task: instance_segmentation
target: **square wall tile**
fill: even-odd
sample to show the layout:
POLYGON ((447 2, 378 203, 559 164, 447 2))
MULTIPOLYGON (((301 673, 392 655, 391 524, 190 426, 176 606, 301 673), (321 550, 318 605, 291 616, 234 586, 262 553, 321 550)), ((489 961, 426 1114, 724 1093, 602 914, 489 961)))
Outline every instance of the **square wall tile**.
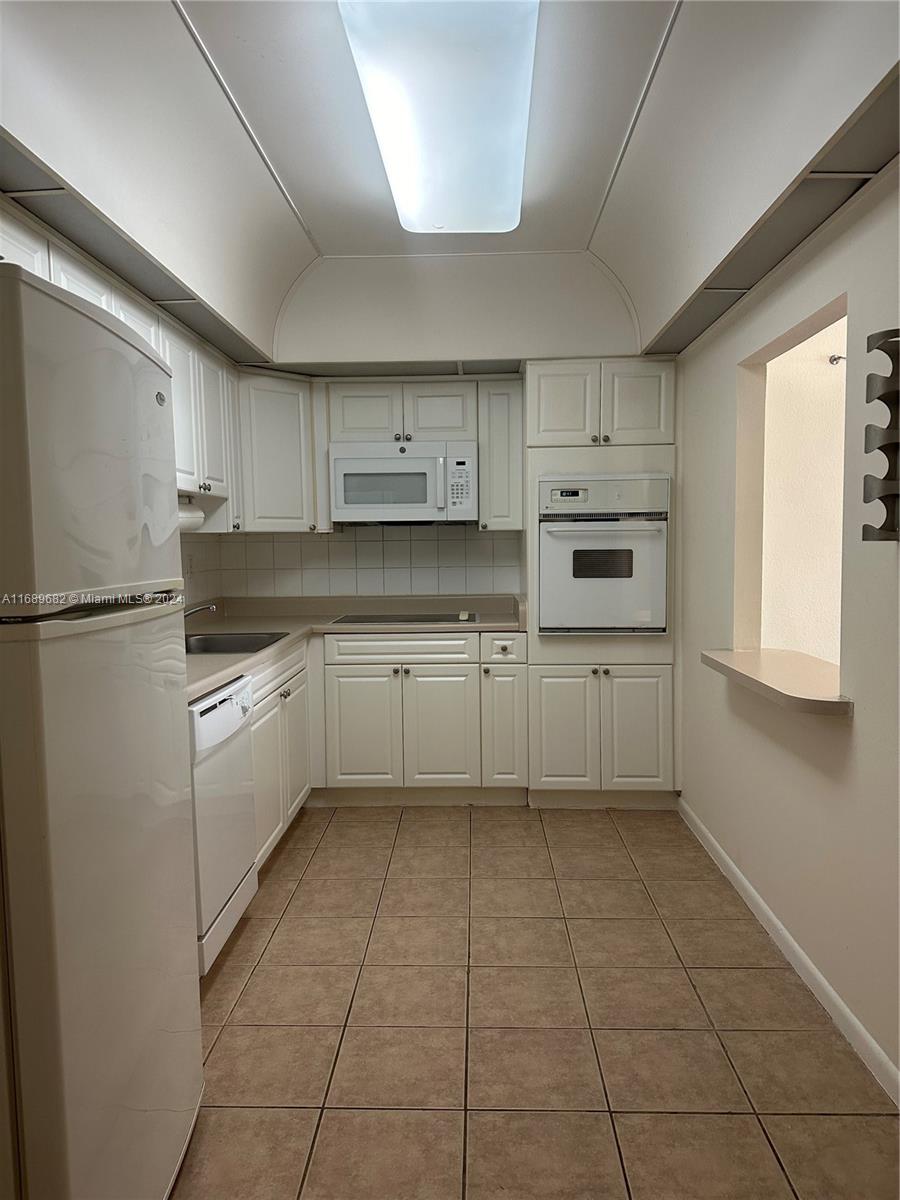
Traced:
POLYGON ((329 580, 331 595, 335 596, 342 595, 357 595, 357 574, 355 569, 330 569, 329 574, 329 580))
POLYGON ((493 562, 493 541, 486 533, 474 539, 467 539, 465 548, 467 566, 490 566, 493 562))
POLYGON ((410 526, 410 535, 411 541, 436 541, 438 536, 438 526, 433 522, 428 524, 418 524, 410 526))
POLYGON ((383 571, 383 579, 384 593, 390 595, 409 595, 412 589, 411 580, 411 574, 408 568, 390 568, 383 571))
POLYGON ((495 593, 517 593, 521 590, 520 581, 520 566, 498 566, 495 559, 495 564, 493 570, 493 589, 495 593))
POLYGON ((490 593, 493 589, 493 571, 491 566, 485 567, 466 567, 466 591, 470 593, 490 593))
POLYGON ((440 567, 438 573, 438 590, 440 594, 463 594, 466 589, 466 572, 465 567, 440 567))
POLYGON ((329 567, 333 569, 345 569, 354 568, 356 564, 356 548, 355 543, 330 541, 328 550, 329 556, 329 567))
POLYGON ((383 594, 385 589, 385 572, 380 569, 358 569, 356 573, 357 577, 357 590, 359 595, 368 596, 383 594))
POLYGON ((247 595, 252 596, 271 596, 275 595, 274 576, 274 570, 247 570, 247 595))
POLYGON ((274 566, 274 546, 272 541, 263 541, 251 540, 246 547, 246 562, 248 570, 271 568, 274 566))
POLYGON ((301 547, 299 541, 289 542, 279 542, 274 543, 274 565, 276 569, 298 569, 301 565, 301 547))
POLYGON ((220 572, 222 595, 236 597, 247 595, 247 574, 244 569, 238 570, 224 570, 220 572))
POLYGON ((291 570, 275 570, 275 594, 279 596, 298 596, 302 594, 302 573, 299 569, 291 570))
POLYGON ((364 541, 356 544, 356 568, 382 568, 384 564, 382 545, 380 541, 364 541))
POLYGON ((321 595, 325 596, 330 595, 330 574, 328 568, 316 569, 310 569, 304 568, 302 572, 302 594, 308 596, 321 595))
POLYGON ((440 523, 436 524, 438 541, 449 541, 464 540, 466 533, 466 526, 463 524, 449 523, 440 523))
MULTIPOLYGON (((383 545, 383 564, 385 568, 409 568, 411 563, 410 542, 406 541, 398 541, 388 542, 383 545)), ((358 558, 358 566, 363 565, 358 558)), ((421 546, 428 543, 420 543, 421 546)))
POLYGON ((363 525, 357 525, 354 530, 356 542, 381 542, 383 537, 382 526, 378 524, 365 524, 363 525))
POLYGON ((411 594, 436 594, 438 590, 438 568, 414 568, 411 572, 411 594))
POLYGON ((410 546, 411 564, 413 568, 436 566, 438 561, 438 549, 436 540, 412 540, 410 546))
POLYGON ((313 568, 324 568, 328 566, 329 557, 328 542, 323 535, 315 535, 311 538, 305 539, 301 544, 302 565, 304 569, 313 568))
POLYGON ((400 525, 390 524, 384 526, 382 530, 383 538, 383 542, 400 541, 410 541, 410 527, 407 525, 400 525))
POLYGON ((466 561, 466 543, 462 541, 438 541, 438 562, 440 567, 464 566, 466 561))
POLYGON ((243 538, 239 535, 225 536, 222 540, 220 546, 220 567, 225 569, 243 570, 246 566, 246 547, 243 538))

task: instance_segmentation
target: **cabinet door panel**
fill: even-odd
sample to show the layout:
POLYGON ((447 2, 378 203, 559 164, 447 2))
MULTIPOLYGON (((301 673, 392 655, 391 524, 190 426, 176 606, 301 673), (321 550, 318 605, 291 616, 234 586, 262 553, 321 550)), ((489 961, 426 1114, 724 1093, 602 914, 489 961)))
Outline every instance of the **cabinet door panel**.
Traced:
POLYGON ((328 786, 403 786, 402 705, 400 675, 394 675, 392 666, 326 667, 326 750, 328 786))
POLYGON ((602 363, 601 439, 604 444, 662 444, 674 442, 674 409, 675 363, 634 360, 609 360, 602 363))
POLYGON ((280 838, 285 827, 283 753, 281 699, 278 692, 274 692, 253 709, 252 740, 254 771, 254 790, 257 848, 257 866, 261 866, 280 838))
POLYGON ((599 789, 601 785, 600 757, 600 679, 591 666, 542 666, 529 668, 529 735, 530 787, 537 789, 599 789))
POLYGON ((239 394, 239 382, 237 372, 226 369, 226 410, 228 426, 227 433, 229 480, 229 506, 226 527, 227 531, 241 531, 244 525, 241 468, 239 394))
POLYGON ((435 665, 404 667, 403 684, 403 733, 404 781, 406 786, 478 786, 481 780, 479 668, 475 665, 450 667, 435 665))
POLYGON ((50 245, 50 277, 52 282, 77 296, 94 304, 108 312, 114 312, 114 291, 112 285, 106 278, 59 247, 50 245))
POLYGON ((284 689, 290 693, 282 705, 285 758, 286 820, 289 824, 309 793, 311 787, 310 772, 308 694, 307 671, 303 671, 291 678, 284 689))
POLYGON ((14 220, 5 213, 0 213, 0 257, 5 261, 19 265, 43 279, 49 279, 50 272, 49 245, 48 240, 38 234, 26 225, 14 220))
POLYGON ((242 481, 245 529, 264 531, 307 531, 314 520, 312 456, 308 387, 304 383, 246 376, 242 379, 240 403, 241 417, 242 481))
POLYGON ((115 316, 121 320, 137 333, 154 349, 159 351, 160 339, 159 319, 157 313, 148 307, 139 303, 123 293, 115 292, 113 299, 113 311, 115 316))
POLYGON ((524 450, 522 385, 518 382, 503 383, 485 383, 478 384, 479 492, 479 523, 486 529, 523 529, 523 472, 524 450))
POLYGON ((197 401, 196 354, 192 343, 172 326, 161 325, 161 355, 172 369, 172 389, 177 481, 178 491, 198 492, 201 480, 199 406, 197 401))
POLYGON ((204 482, 210 485, 210 494, 221 497, 227 497, 229 488, 227 427, 228 423, 226 378, 224 365, 202 351, 198 356, 198 377, 202 446, 202 460, 201 467, 204 482))
POLYGON ((673 790, 673 729, 672 666, 614 666, 603 669, 601 692, 602 785, 604 789, 673 790))
POLYGON ((403 415, 404 435, 416 440, 475 440, 477 436, 477 386, 474 382, 448 383, 411 383, 403 385, 403 415))
POLYGON ((481 684, 482 785, 486 787, 528 787, 527 676, 527 666, 493 666, 483 669, 481 684))
POLYGON ((527 442, 528 446, 589 445, 599 442, 601 380, 599 362, 574 360, 527 364, 526 373, 527 420, 527 442))
POLYGON ((329 440, 338 442, 349 441, 391 441, 402 435, 403 419, 403 407, 401 385, 397 383, 379 384, 350 383, 346 384, 330 384, 328 388, 329 440))

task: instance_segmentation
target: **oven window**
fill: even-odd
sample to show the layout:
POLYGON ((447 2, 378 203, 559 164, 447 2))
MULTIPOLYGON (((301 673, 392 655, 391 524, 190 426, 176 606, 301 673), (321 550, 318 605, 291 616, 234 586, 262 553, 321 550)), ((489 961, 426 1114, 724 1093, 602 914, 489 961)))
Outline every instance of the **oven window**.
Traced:
POLYGON ((572 578, 583 579, 633 578, 633 549, 602 549, 574 550, 572 556, 572 578))
POLYGON ((396 505, 424 505, 427 501, 427 472, 373 472, 343 473, 343 504, 365 507, 396 505))

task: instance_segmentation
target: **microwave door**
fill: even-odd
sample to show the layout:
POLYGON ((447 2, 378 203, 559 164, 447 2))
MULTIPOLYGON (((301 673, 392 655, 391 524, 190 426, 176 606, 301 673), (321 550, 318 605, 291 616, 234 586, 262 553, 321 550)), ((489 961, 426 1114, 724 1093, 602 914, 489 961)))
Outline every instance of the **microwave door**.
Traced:
POLYGON ((548 630, 644 631, 660 632, 666 629, 666 601, 667 525, 664 521, 602 522, 543 522, 540 528, 540 628, 548 630))
POLYGON ((429 521, 445 519, 446 511, 440 501, 445 481, 440 477, 439 464, 443 461, 436 456, 411 457, 407 458, 352 458, 334 457, 332 464, 332 518, 343 521, 429 521))

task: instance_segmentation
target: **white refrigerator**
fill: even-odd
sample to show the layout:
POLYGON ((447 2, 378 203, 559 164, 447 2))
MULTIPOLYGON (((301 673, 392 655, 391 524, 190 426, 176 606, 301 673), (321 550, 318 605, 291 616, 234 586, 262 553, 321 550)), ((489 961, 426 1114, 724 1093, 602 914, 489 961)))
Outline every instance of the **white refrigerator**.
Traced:
POLYGON ((39 1200, 162 1200, 168 1194, 193 1127, 202 1089, 191 796, 171 381, 169 369, 144 341, 113 317, 14 266, 0 262, 0 901, 0 1195, 39 1200))

